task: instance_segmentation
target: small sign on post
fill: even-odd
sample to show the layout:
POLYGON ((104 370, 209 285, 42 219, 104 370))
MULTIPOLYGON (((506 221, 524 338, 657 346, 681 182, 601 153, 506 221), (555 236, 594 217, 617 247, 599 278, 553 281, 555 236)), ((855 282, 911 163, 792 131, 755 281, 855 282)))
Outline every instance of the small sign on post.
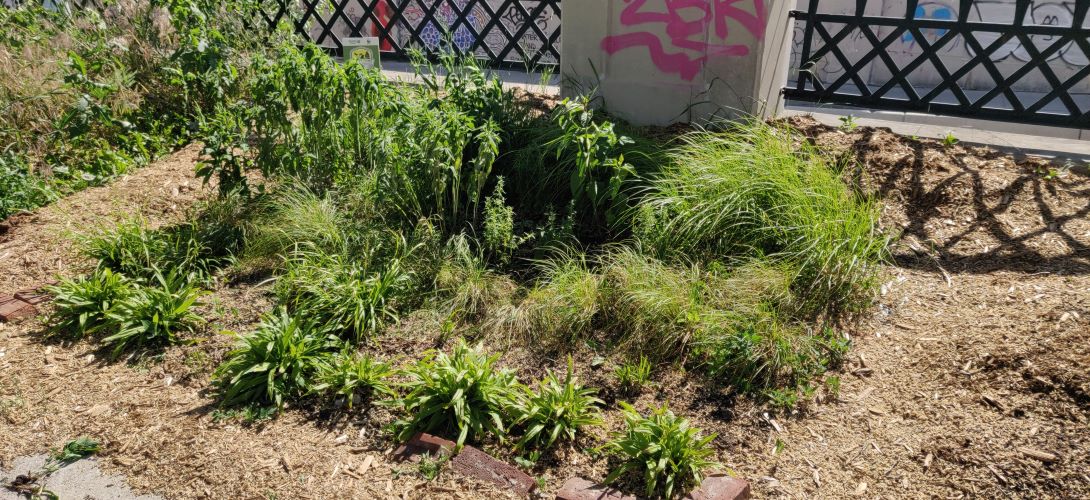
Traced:
POLYGON ((381 69, 380 52, 380 42, 378 37, 355 37, 342 39, 343 53, 345 62, 355 59, 359 61, 362 66, 366 68, 374 68, 381 69))

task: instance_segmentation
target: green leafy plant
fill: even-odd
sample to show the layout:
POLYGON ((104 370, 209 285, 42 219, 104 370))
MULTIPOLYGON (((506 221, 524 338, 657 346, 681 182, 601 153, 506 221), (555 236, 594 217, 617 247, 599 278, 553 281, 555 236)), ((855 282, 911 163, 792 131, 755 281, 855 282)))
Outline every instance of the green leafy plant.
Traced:
POLYGON ((58 194, 50 184, 40 176, 34 173, 26 163, 24 159, 12 153, 0 153, 0 221, 20 211, 29 211, 46 204, 57 198, 58 194))
POLYGON ((517 387, 516 378, 511 371, 496 366, 498 355, 487 356, 478 349, 470 347, 460 341, 450 355, 434 350, 404 374, 410 378, 403 386, 409 393, 395 402, 409 417, 394 423, 393 428, 399 440, 403 440, 418 432, 438 432, 455 435, 458 448, 467 442, 483 438, 488 433, 502 438, 511 419, 507 412, 517 387))
POLYGON ((612 123, 595 121, 589 98, 585 97, 575 100, 565 99, 553 110, 552 120, 563 133, 549 145, 555 149, 558 160, 571 154, 575 166, 570 178, 571 195, 573 199, 588 203, 594 215, 605 214, 607 223, 613 223, 626 208, 627 199, 624 190, 626 180, 635 175, 635 168, 626 162, 619 148, 632 142, 629 138, 617 134, 612 123))
POLYGON ((633 406, 622 402, 621 406, 627 429, 615 435, 613 440, 601 448, 621 458, 621 464, 607 476, 606 483, 611 483, 627 472, 638 472, 642 474, 648 497, 674 498, 683 495, 700 484, 707 470, 720 464, 714 460, 715 452, 710 445, 716 435, 702 436, 700 429, 691 426, 688 420, 677 416, 665 406, 652 410, 649 417, 642 416, 633 406))
POLYGON ((343 399, 351 410, 356 401, 362 398, 370 398, 378 395, 393 396, 397 395, 386 382, 395 372, 388 364, 377 361, 370 356, 345 350, 326 364, 321 365, 316 376, 317 385, 312 388, 312 392, 334 395, 343 399))
POLYGON ((948 132, 942 139, 942 143, 944 147, 950 147, 955 145, 959 143, 960 141, 952 132, 948 132))
POLYGON ((518 240, 514 234, 514 210, 505 204, 503 178, 500 177, 492 195, 486 198, 484 213, 484 240, 485 248, 489 254, 493 255, 498 262, 505 263, 509 260, 512 253, 518 246, 518 240))
POLYGON ((533 448, 546 449, 551 447, 560 440, 573 441, 582 427, 600 425, 601 420, 598 408, 604 403, 594 396, 597 391, 580 385, 575 377, 572 358, 568 357, 567 374, 562 381, 550 370, 538 384, 536 392, 526 387, 510 408, 513 419, 512 425, 524 429, 523 435, 516 445, 515 449, 533 448))
POLYGON ((254 332, 240 337, 236 346, 216 371, 215 380, 221 391, 223 404, 230 406, 255 403, 275 405, 280 410, 288 400, 312 392, 315 376, 325 368, 330 358, 330 347, 335 340, 314 326, 313 322, 290 314, 282 307, 276 311, 265 316, 254 332))
POLYGON ((841 122, 841 129, 845 131, 853 131, 858 127, 858 123, 856 121, 856 117, 852 115, 848 115, 838 118, 841 122))
POLYGON ((115 356, 128 349, 144 347, 157 347, 179 343, 178 333, 193 332, 204 320, 192 310, 204 292, 176 273, 164 275, 156 270, 155 281, 151 286, 137 286, 129 296, 116 302, 107 313, 107 324, 103 327, 110 333, 101 341, 112 348, 115 356))
POLYGON ((636 362, 624 362, 617 366, 614 372, 614 375, 623 392, 630 393, 639 392, 646 384, 650 382, 651 370, 651 366, 648 358, 642 354, 636 362))
POLYGON ((89 275, 76 279, 62 278, 58 284, 48 287, 46 291, 54 297, 54 307, 49 319, 49 334, 55 336, 71 336, 79 338, 99 331, 109 324, 109 313, 115 305, 128 299, 133 292, 131 284, 122 276, 107 269, 99 269, 89 275))
POLYGON ((102 450, 101 442, 88 437, 81 437, 74 440, 67 442, 61 449, 51 452, 49 459, 50 464, 46 467, 52 466, 58 468, 98 453, 102 450))
POLYGON ((441 453, 433 457, 430 453, 422 455, 417 466, 417 470, 421 477, 427 481, 433 481, 438 477, 448 459, 447 454, 441 453))

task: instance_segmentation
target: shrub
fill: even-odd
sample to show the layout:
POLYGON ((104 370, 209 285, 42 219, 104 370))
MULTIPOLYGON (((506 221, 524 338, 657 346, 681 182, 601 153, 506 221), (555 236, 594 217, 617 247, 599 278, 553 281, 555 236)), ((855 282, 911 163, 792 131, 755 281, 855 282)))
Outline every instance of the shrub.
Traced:
POLYGON ((394 423, 397 439, 404 440, 418 432, 440 432, 448 435, 456 434, 458 448, 468 441, 478 440, 489 434, 502 437, 510 418, 507 413, 517 386, 516 378, 511 371, 495 367, 499 355, 487 356, 478 349, 469 347, 460 341, 449 356, 443 352, 433 351, 406 372, 410 380, 404 384, 409 394, 395 402, 409 417, 394 423))
POLYGON ((275 405, 279 410, 286 401, 311 392, 313 385, 313 377, 322 370, 328 362, 329 350, 334 340, 319 329, 311 321, 289 314, 286 308, 281 307, 276 311, 265 316, 254 332, 240 337, 238 343, 215 373, 216 384, 221 390, 223 404, 230 406, 254 403, 275 405))
POLYGON ((621 403, 627 430, 615 435, 612 441, 603 446, 605 450, 620 457, 623 462, 606 477, 606 483, 611 483, 629 471, 642 473, 648 497, 672 498, 684 494, 701 483, 706 470, 719 464, 714 460, 715 452, 709 445, 716 438, 714 434, 705 437, 685 419, 674 415, 666 406, 653 410, 650 417, 645 417, 629 404, 621 403))
POLYGON ((641 355, 637 362, 625 362, 617 366, 614 372, 614 375, 622 391, 628 393, 637 392, 650 382, 651 370, 651 366, 646 356, 641 355))
POLYGON ((156 270, 154 284, 136 287, 132 294, 116 303, 107 313, 107 323, 103 327, 113 333, 102 339, 104 344, 113 346, 115 357, 124 350, 139 347, 156 347, 178 343, 178 333, 195 331, 196 326, 204 320, 191 309, 198 301, 203 292, 178 274, 172 273, 165 276, 156 270))
POLYGON ((597 391, 578 384, 573 372, 573 361, 569 356, 566 376, 561 382, 551 370, 539 383, 536 392, 524 386, 522 393, 511 407, 513 425, 524 429, 523 436, 516 445, 516 449, 530 448, 550 448, 559 440, 573 441, 582 427, 602 424, 598 408, 603 402, 594 396, 597 391))
POLYGON ((124 277, 107 269, 100 269, 87 276, 78 279, 62 278, 58 284, 46 289, 54 298, 54 309, 48 321, 50 335, 82 337, 99 331, 109 324, 109 313, 118 303, 126 301, 133 292, 131 285, 124 277))
POLYGON ((861 308, 869 302, 878 265, 885 254, 886 240, 877 231, 877 211, 873 202, 858 198, 816 152, 789 129, 754 121, 736 126, 724 133, 699 132, 687 136, 673 154, 673 162, 654 178, 644 197, 640 223, 646 226, 637 230, 661 255, 671 258, 682 256, 724 260, 763 256, 774 262, 787 264, 795 271, 792 288, 800 299, 796 305, 805 314, 861 308))
POLYGON ((317 384, 312 390, 317 393, 329 394, 342 398, 347 404, 350 409, 358 398, 369 398, 379 394, 394 396, 395 394, 386 381, 395 372, 389 365, 375 360, 369 356, 351 352, 346 350, 332 359, 328 364, 321 365, 316 378, 317 384))

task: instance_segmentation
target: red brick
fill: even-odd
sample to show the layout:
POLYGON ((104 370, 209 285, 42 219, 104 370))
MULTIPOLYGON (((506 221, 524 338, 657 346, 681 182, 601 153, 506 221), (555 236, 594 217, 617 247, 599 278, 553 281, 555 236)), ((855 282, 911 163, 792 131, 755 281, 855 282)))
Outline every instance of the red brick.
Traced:
POLYGON ((556 500, 637 500, 636 496, 625 495, 618 490, 578 477, 570 477, 562 486, 556 497, 556 500))
POLYGON ((37 315, 38 311, 33 305, 18 299, 10 298, 3 300, 0 297, 0 321, 9 322, 21 318, 37 315))
POLYGON ((686 498, 693 500, 746 500, 750 498, 750 487, 747 481, 734 478, 724 474, 715 474, 705 478, 700 487, 690 493, 686 498))
POLYGON ((39 291, 39 289, 26 289, 15 293, 14 297, 32 305, 37 305, 51 300, 52 298, 49 294, 39 291))
POLYGON ((537 485, 533 478, 511 465, 501 461, 474 447, 466 446, 451 461, 453 469, 461 474, 492 483, 510 490, 523 498, 536 489, 537 485))
POLYGON ((394 451, 394 457, 400 460, 404 460, 420 454, 426 453, 435 455, 443 451, 448 455, 452 454, 456 444, 453 442, 439 437, 424 433, 418 433, 394 451))

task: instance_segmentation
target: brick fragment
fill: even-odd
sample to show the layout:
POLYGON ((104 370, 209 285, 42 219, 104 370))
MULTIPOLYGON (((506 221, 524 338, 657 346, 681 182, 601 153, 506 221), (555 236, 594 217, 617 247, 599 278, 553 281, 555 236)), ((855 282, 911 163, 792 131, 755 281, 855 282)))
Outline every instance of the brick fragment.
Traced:
POLYGON ((9 322, 22 318, 33 316, 38 314, 37 310, 33 305, 10 296, 0 297, 0 321, 9 322))
POLYGON ((537 485, 533 478, 510 464, 501 461, 476 448, 466 445, 451 461, 453 469, 461 474, 483 481, 487 481, 507 489, 520 496, 525 497, 535 490, 537 485))
POLYGON ((595 483, 591 481, 578 477, 570 477, 562 486, 556 496, 556 500, 637 500, 637 496, 625 495, 614 488, 595 483))
POLYGON ((452 454, 456 443, 439 437, 424 433, 418 433, 394 451, 394 458, 401 460, 405 460, 414 456, 427 453, 435 455, 443 451, 448 455, 452 454))
POLYGON ((24 289, 26 290, 21 290, 15 293, 14 297, 32 305, 38 305, 50 301, 52 297, 39 289, 24 289))
POLYGON ((687 495, 686 499, 697 500, 746 500, 750 498, 751 491, 748 482, 723 474, 716 474, 706 477, 698 488, 687 495))

